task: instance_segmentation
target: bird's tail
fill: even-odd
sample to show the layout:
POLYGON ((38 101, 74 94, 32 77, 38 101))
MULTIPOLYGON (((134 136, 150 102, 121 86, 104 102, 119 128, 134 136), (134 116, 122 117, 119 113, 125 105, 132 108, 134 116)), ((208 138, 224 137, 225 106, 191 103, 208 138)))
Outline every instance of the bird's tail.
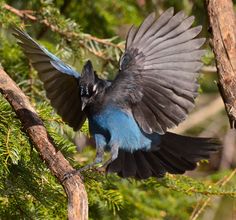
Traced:
POLYGON ((208 159, 211 153, 218 151, 220 148, 220 144, 219 140, 211 138, 206 138, 188 137, 168 132, 165 135, 161 136, 161 143, 153 146, 150 151, 139 150, 132 153, 123 150, 119 150, 118 158, 111 163, 107 167, 107 172, 116 172, 119 176, 124 177, 134 177, 140 179, 145 179, 151 176, 158 177, 163 177, 167 171, 168 172, 174 174, 181 174, 188 170, 192 170, 196 168, 197 162, 203 159, 208 159))

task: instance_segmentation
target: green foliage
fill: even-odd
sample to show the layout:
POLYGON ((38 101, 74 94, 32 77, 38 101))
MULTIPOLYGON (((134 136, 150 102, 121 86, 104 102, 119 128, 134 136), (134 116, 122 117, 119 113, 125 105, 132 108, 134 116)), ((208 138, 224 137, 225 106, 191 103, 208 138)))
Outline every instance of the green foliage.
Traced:
MULTIPOLYGON (((119 37, 113 37, 119 30, 132 23, 139 24, 148 13, 154 10, 160 10, 174 5, 179 10, 183 8, 188 13, 195 11, 198 19, 195 23, 200 23, 203 6, 200 0, 193 6, 191 2, 186 0, 146 1, 146 6, 139 6, 135 0, 124 1, 93 0, 69 1, 58 0, 54 1, 20 1, 10 0, 5 2, 16 8, 34 10, 37 22, 33 23, 29 20, 22 20, 17 16, 4 8, 4 1, 0 1, 0 59, 1 64, 4 68, 29 97, 57 146, 74 167, 83 166, 94 158, 94 151, 91 147, 86 149, 81 153, 77 154, 73 139, 75 134, 72 129, 68 127, 54 111, 46 99, 42 84, 10 33, 9 28, 14 25, 25 27, 36 38, 51 51, 67 62, 80 70, 85 59, 91 59, 101 77, 113 78, 115 74, 118 60, 125 44, 119 37), (96 37, 109 38, 101 39, 96 37)), ((236 190, 234 186, 235 178, 232 179, 231 184, 223 187, 217 181, 231 175, 230 171, 222 172, 203 178, 194 179, 190 177, 168 175, 162 179, 156 179, 152 178, 145 181, 138 181, 131 179, 122 179, 115 175, 106 175, 93 171, 83 173, 89 200, 89 213, 90 219, 99 220, 120 219, 124 220, 133 219, 156 219, 183 220, 188 219, 194 207, 201 198, 208 198, 214 195, 222 195, 235 198, 236 190)), ((62 187, 50 173, 48 169, 41 159, 23 130, 20 122, 4 98, 0 95, 0 219, 66 219, 67 211, 67 203, 65 194, 62 187)), ((213 53, 208 51, 203 59, 204 63, 208 66, 214 62, 213 53)), ((209 80, 201 80, 204 90, 212 91, 208 84, 209 80)), ((85 134, 89 134, 87 121, 81 130, 85 134)))
MULTIPOLYGON (((0 100, 0 149, 0 213, 1 219, 21 219, 23 215, 26 218, 34 216, 41 218, 47 215, 52 218, 57 215, 59 216, 65 216, 66 200, 62 188, 51 175, 44 163, 43 164, 38 154, 31 144, 28 138, 22 130, 21 124, 11 109, 11 108, 1 95, 0 100), (63 205, 56 201, 64 201, 63 205), (57 210, 57 214, 55 212, 57 210)), ((58 135, 57 144, 63 139, 58 135)))

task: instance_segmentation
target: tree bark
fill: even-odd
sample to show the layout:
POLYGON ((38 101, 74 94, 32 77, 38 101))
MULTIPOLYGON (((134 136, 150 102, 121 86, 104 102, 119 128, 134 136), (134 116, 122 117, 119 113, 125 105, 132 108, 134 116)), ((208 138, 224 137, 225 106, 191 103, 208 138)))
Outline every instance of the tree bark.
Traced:
POLYGON ((208 12, 210 24, 212 31, 212 40, 211 45, 213 49, 215 55, 219 81, 218 86, 223 100, 225 105, 226 112, 227 112, 231 128, 236 128, 236 23, 235 14, 233 8, 233 4, 231 0, 207 0, 208 7, 208 12))
POLYGON ((18 86, 15 83, 7 74, 4 70, 0 68, 0 91, 6 99, 9 102, 19 118, 23 126, 24 130, 28 135, 32 141, 32 142, 39 153, 43 161, 45 161, 48 167, 52 173, 59 181, 63 186, 68 198, 68 220, 84 220, 88 219, 88 207, 87 194, 83 183, 81 179, 77 174, 63 181, 66 174, 74 170, 67 160, 64 157, 60 151, 56 149, 52 139, 46 130, 41 119, 38 116, 35 110, 31 105, 28 99, 18 86))

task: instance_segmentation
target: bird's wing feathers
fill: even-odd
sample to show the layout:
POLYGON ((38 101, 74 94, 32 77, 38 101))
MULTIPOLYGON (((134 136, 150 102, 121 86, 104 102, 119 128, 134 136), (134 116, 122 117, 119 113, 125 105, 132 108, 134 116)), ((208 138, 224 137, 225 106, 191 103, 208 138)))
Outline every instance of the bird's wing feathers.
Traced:
POLYGON ((80 75, 69 66, 64 63, 58 58, 36 42, 26 33, 18 29, 14 29, 14 34, 19 41, 19 45, 23 48, 25 55, 31 60, 32 64, 39 74, 39 78, 43 81, 47 96, 51 102, 52 106, 56 109, 58 114, 62 117, 63 120, 76 130, 80 129, 83 124, 85 120, 85 114, 81 110, 81 102, 79 88, 79 81, 80 75))
POLYGON ((199 49, 206 39, 201 38, 194 38, 201 32, 201 26, 190 28, 195 17, 186 17, 183 11, 173 15, 173 8, 170 8, 157 19, 154 13, 150 14, 144 21, 139 28, 131 27, 126 40, 126 49, 120 60, 120 70, 110 89, 110 95, 114 102, 120 102, 124 101, 129 104, 136 120, 144 131, 148 133, 157 132, 162 134, 166 132, 166 129, 177 125, 185 119, 188 113, 194 107, 194 99, 197 95, 198 85, 197 81, 198 71, 202 66, 200 59, 205 51, 199 49))

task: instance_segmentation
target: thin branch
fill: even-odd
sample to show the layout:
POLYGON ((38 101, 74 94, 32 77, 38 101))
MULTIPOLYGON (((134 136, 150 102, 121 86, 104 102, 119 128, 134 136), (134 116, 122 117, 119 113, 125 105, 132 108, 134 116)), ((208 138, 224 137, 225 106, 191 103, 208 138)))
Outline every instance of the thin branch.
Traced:
POLYGON ((0 68, 0 91, 6 99, 11 105, 22 124, 25 132, 27 133, 42 159, 47 165, 51 172, 58 180, 63 186, 68 198, 68 219, 71 220, 88 220, 88 207, 87 194, 85 188, 81 179, 78 175, 73 176, 63 181, 64 175, 74 170, 67 160, 64 157, 61 152, 57 150, 53 141, 49 134, 47 132, 44 126, 42 120, 38 116, 35 110, 31 105, 28 99, 25 95, 15 83, 7 74, 4 70, 0 68))
POLYGON ((84 36, 86 39, 95 41, 102 44, 117 48, 123 50, 124 48, 124 46, 120 44, 115 44, 109 41, 111 40, 107 39, 101 39, 94 36, 88 34, 84 34, 84 36))
POLYGON ((216 60, 216 64, 218 72, 219 83, 218 84, 221 95, 225 105, 226 111, 227 112, 231 128, 236 128, 236 21, 232 0, 208 0, 208 13, 213 36, 212 41, 212 45, 216 60))
MULTIPOLYGON (((197 220, 200 215, 204 210, 211 200, 213 198, 209 197, 208 198, 200 200, 197 204, 190 217, 190 220, 197 220)), ((216 184, 217 185, 221 187, 225 186, 236 174, 236 169, 235 169, 230 173, 229 177, 228 175, 219 180, 216 184)))
MULTIPOLYGON (((71 32, 65 32, 59 29, 59 28, 52 24, 46 19, 40 20, 35 16, 32 14, 35 14, 34 11, 26 10, 19 10, 7 4, 4 5, 5 9, 6 9, 10 11, 16 15, 22 18, 26 18, 32 21, 37 21, 43 24, 48 27, 53 31, 58 33, 63 36, 69 38, 76 38, 80 37, 80 34, 75 32, 69 31, 71 32)), ((92 36, 88 34, 83 34, 83 38, 86 40, 92 40, 103 45, 113 47, 122 50, 124 49, 124 46, 120 44, 115 44, 111 42, 110 43, 110 39, 102 39, 92 36)), ((82 44, 79 45, 83 46, 82 44)), ((90 52, 92 52, 91 50, 90 52)), ((96 53, 95 55, 97 55, 96 53)))
POLYGON ((207 190, 197 189, 193 187, 190 187, 190 188, 186 190, 187 189, 182 189, 177 186, 171 185, 172 186, 168 185, 165 187, 169 187, 168 188, 177 192, 193 193, 197 194, 201 194, 205 196, 230 196, 234 197, 236 196, 236 192, 234 191, 228 191, 216 192, 208 190, 207 192, 207 190))
POLYGON ((7 4, 4 4, 5 9, 9 10, 10 11, 16 15, 22 18, 26 18, 25 17, 29 19, 34 21, 37 20, 35 16, 31 15, 33 14, 33 11, 29 10, 19 10, 15 8, 14 8, 11 6, 7 4))
POLYGON ((200 71, 201 72, 205 74, 206 73, 216 73, 217 71, 216 67, 214 66, 203 66, 200 71))

